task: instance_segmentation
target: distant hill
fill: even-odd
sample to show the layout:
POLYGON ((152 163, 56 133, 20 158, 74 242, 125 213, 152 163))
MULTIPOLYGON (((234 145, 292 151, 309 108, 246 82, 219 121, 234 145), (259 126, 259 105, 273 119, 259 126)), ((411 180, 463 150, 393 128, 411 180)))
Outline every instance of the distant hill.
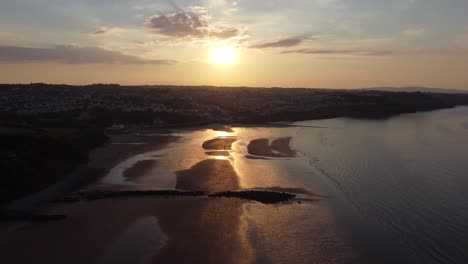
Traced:
POLYGON ((364 89, 367 90, 383 91, 398 92, 417 92, 438 93, 451 93, 449 94, 458 93, 463 93, 468 94, 468 90, 449 89, 441 88, 437 88, 417 87, 375 87, 371 88, 364 89))

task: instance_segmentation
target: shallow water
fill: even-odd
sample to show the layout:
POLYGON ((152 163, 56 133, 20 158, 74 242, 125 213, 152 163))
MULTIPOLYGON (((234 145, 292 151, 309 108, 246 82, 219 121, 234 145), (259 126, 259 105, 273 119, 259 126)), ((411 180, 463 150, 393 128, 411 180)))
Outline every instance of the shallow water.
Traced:
POLYGON ((131 223, 114 238, 111 244, 107 246, 103 254, 103 256, 98 262, 103 263, 116 264, 120 263, 124 264, 129 263, 142 263, 147 260, 144 258, 149 258, 152 254, 163 246, 167 239, 161 230, 160 230, 158 222, 156 218, 152 216, 146 216, 136 220, 131 223))
POLYGON ((318 201, 274 207, 251 204, 244 207, 244 217, 249 227, 247 233, 256 254, 258 262, 281 263, 287 260, 292 263, 468 263, 468 203, 468 108, 464 107, 437 111, 404 115, 384 120, 364 120, 344 118, 299 122, 287 127, 235 127, 233 133, 219 132, 208 129, 185 131, 174 131, 174 135, 181 136, 181 140, 165 149, 136 156, 120 164, 103 180, 102 184, 132 185, 141 188, 174 189, 176 182, 176 171, 188 169, 197 163, 206 159, 228 159, 239 176, 241 188, 304 188, 313 193, 327 197, 318 201), (248 142, 261 138, 273 139, 292 136, 291 147, 299 153, 296 158, 253 159, 246 158, 248 142), (200 146, 206 141, 218 137, 237 137, 230 155, 208 156, 200 146), (121 174, 139 160, 158 159, 158 166, 146 173, 137 184, 126 181, 121 174))

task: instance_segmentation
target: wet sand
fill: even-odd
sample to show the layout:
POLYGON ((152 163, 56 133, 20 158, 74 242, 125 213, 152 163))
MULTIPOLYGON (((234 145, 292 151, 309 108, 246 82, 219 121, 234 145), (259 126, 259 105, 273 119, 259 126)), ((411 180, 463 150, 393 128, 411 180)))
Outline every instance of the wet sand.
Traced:
POLYGON ((139 179, 147 173, 151 171, 155 166, 158 166, 159 162, 156 160, 141 160, 135 164, 130 168, 129 168, 123 172, 124 177, 128 180, 134 182, 138 182, 139 179))
POLYGON ((249 155, 245 155, 245 156, 247 159, 256 160, 271 160, 271 158, 264 157, 260 156, 249 155))
POLYGON ((296 152, 291 149, 290 145, 291 137, 283 137, 285 138, 280 138, 273 140, 270 144, 270 140, 266 138, 251 140, 247 147, 247 149, 249 154, 252 155, 264 157, 272 157, 270 158, 279 157, 292 157, 296 156, 296 152))
POLYGON ((212 125, 211 127, 213 131, 218 131, 223 132, 232 133, 235 131, 230 127, 222 125, 212 125))
POLYGON ((219 156, 228 157, 230 156, 230 152, 228 151, 208 151, 204 153, 208 154, 206 155, 213 156, 219 156))
POLYGON ((238 190, 240 187, 238 177, 234 169, 228 160, 223 160, 207 159, 196 164, 189 169, 176 172, 177 178, 177 183, 176 188, 178 189, 208 192, 221 192, 238 190))
POLYGON ((150 263, 251 263, 253 259, 252 251, 243 231, 246 227, 242 219, 244 202, 236 199, 222 199, 217 201, 204 199, 185 206, 182 210, 178 211, 167 208, 167 216, 161 217, 160 223, 162 228, 171 239, 162 250, 151 259, 150 263))
POLYGON ((125 263, 125 259, 132 259, 132 263, 250 263, 253 257, 248 243, 242 231, 245 227, 242 220, 242 209, 243 201, 235 199, 189 198, 180 197, 164 199, 158 198, 115 199, 92 202, 84 202, 54 209, 56 211, 68 214, 69 218, 59 222, 35 224, 26 224, 7 230, 2 229, 0 240, 0 258, 3 263, 125 263), (133 232, 135 224, 149 217, 154 217, 160 226, 144 226, 133 232), (141 248, 128 247, 121 251, 116 243, 127 245, 139 245, 147 250, 143 253, 141 248), (128 232, 142 233, 145 229, 148 234, 144 237, 128 234, 128 232), (116 262, 116 255, 120 256, 120 261, 116 262))
POLYGON ((164 148, 171 143, 175 142, 180 139, 180 137, 169 135, 147 135, 149 136, 141 135, 123 134, 121 135, 111 135, 108 143, 101 147, 93 151, 90 155, 90 161, 88 166, 92 168, 100 168, 109 170, 121 162, 135 155, 146 152, 164 148))

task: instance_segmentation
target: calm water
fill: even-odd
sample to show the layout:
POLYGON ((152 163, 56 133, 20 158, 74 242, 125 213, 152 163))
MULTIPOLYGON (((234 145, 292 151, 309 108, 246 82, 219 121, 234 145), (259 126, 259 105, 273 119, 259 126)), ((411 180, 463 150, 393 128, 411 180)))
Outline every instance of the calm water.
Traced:
POLYGON ((332 192, 336 197, 333 202, 339 218, 347 222, 351 234, 360 244, 362 250, 374 253, 376 258, 394 257, 410 263, 468 263, 468 108, 458 108, 433 112, 404 115, 387 120, 375 121, 346 119, 300 122, 301 125, 323 126, 327 129, 318 129, 306 128, 298 130, 293 143, 294 148, 310 159, 310 163, 332 186, 332 192))
POLYGON ((160 163, 140 181, 139 186, 166 189, 175 187, 175 171, 189 168, 204 159, 229 159, 238 174, 243 188, 271 187, 301 187, 328 197, 317 202, 306 202, 300 205, 267 206, 251 203, 245 206, 243 218, 246 224, 245 232, 260 263, 468 263, 468 107, 405 115, 383 120, 335 119, 299 122, 290 127, 234 127, 234 133, 217 132, 207 129, 173 132, 182 137, 180 142, 172 144, 169 148, 136 156, 119 165, 103 180, 103 184, 124 184, 122 172, 139 160, 154 159, 160 163), (291 147, 299 153, 298 157, 266 160, 255 160, 246 158, 246 147, 250 140, 261 138, 273 138, 292 136, 291 147), (230 157, 208 157, 201 148, 201 144, 209 138, 232 136, 237 138, 230 157))

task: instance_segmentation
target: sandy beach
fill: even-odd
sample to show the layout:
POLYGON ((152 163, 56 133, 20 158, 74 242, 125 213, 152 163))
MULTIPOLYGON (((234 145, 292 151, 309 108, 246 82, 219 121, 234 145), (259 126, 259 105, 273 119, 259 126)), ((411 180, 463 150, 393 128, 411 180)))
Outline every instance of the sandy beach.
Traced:
MULTIPOLYGON (((130 263, 254 263, 256 258, 248 235, 245 209, 254 199, 239 199, 229 194, 221 195, 217 194, 241 190, 240 177, 235 170, 232 154, 232 145, 238 139, 230 136, 221 136, 207 139, 198 146, 200 152, 205 154, 205 159, 196 162, 186 170, 173 171, 176 178, 175 190, 197 191, 206 192, 206 196, 143 196, 111 197, 101 200, 82 200, 77 203, 52 205, 42 211, 47 214, 58 214, 67 216, 65 220, 40 223, 17 222, 1 225, 0 246, 3 249, 0 258, 8 263, 130 263), (28 254, 23 254, 18 248, 28 248, 28 254)), ((165 148, 172 143, 182 144, 179 137, 170 135, 113 135, 110 142, 92 153, 89 167, 108 171, 120 163, 140 153, 152 153, 156 150, 165 148)), ((271 145, 268 139, 252 140, 248 146, 249 154, 268 163, 268 158, 291 157, 295 155, 289 146, 290 138, 272 139, 271 145)), ((124 170, 121 175, 130 183, 138 183, 142 177, 162 165, 159 155, 152 154, 148 160, 143 158, 124 170)), ((314 194, 303 188, 270 187, 272 188, 256 188, 259 192, 294 193, 314 197, 314 194)), ((124 190, 132 190, 132 186, 117 188, 90 184, 84 191, 107 190, 118 192, 124 190)))

